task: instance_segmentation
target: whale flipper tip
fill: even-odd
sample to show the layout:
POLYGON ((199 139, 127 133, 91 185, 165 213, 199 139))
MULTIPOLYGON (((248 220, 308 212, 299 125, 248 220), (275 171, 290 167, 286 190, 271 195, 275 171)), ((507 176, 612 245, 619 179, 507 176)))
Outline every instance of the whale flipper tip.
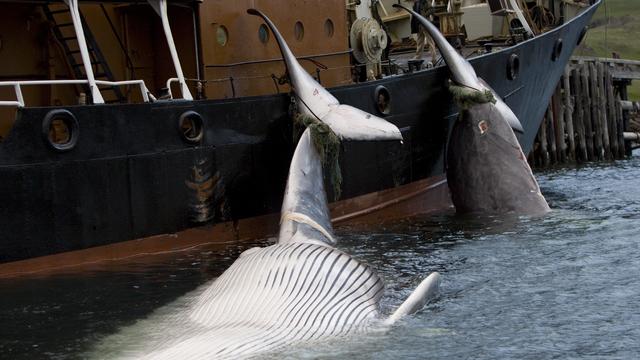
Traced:
POLYGON ((404 316, 412 314, 421 309, 430 300, 437 296, 439 292, 440 276, 438 272, 433 272, 419 284, 411 294, 386 321, 386 324, 391 325, 404 316))

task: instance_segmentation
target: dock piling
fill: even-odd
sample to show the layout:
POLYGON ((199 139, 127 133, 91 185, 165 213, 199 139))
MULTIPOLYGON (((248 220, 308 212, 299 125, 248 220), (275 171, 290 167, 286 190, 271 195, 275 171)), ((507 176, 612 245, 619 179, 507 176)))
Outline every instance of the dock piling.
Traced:
POLYGON ((613 59, 583 58, 573 58, 567 67, 551 99, 538 133, 529 160, 534 167, 547 167, 552 165, 579 162, 620 159, 630 155, 631 146, 640 147, 640 121, 637 114, 640 114, 640 103, 628 101, 626 88, 634 78, 640 80, 640 61, 613 59))

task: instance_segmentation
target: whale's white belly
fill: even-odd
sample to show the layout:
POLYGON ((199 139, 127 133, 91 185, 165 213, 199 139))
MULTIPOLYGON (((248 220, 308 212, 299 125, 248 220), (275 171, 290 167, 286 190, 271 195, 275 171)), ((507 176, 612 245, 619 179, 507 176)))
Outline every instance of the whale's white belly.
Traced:
POLYGON ((193 309, 185 322, 189 322, 189 333, 148 354, 147 358, 218 358, 235 357, 270 350, 297 342, 341 335, 362 330, 366 324, 378 317, 378 301, 384 290, 383 282, 376 273, 347 254, 328 246, 306 243, 290 243, 251 249, 244 253, 194 301, 193 309))

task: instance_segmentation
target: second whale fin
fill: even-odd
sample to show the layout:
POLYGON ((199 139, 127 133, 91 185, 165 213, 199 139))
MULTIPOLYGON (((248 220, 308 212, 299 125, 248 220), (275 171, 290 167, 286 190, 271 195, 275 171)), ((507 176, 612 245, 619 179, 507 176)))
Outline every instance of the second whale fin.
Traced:
POLYGON ((437 27, 424 17, 412 10, 400 4, 392 4, 393 7, 403 9, 411 14, 417 21, 427 32, 434 41, 450 71, 453 81, 458 85, 480 91, 489 90, 494 95, 496 102, 496 107, 515 132, 524 133, 522 125, 517 117, 499 95, 482 79, 478 77, 474 69, 467 59, 461 56, 442 34, 437 27))

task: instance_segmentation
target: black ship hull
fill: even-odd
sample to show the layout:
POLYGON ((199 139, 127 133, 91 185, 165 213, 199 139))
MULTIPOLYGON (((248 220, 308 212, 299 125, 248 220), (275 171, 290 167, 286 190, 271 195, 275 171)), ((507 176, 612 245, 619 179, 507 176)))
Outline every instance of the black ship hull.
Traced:
MULTIPOLYGON (((44 140, 43 121, 54 108, 20 108, 13 130, 0 145, 0 259, 3 263, 117 243, 158 234, 174 233, 189 228, 223 223, 238 239, 239 225, 244 220, 272 214, 262 232, 252 228, 250 232, 267 234, 276 227, 289 164, 294 145, 289 96, 283 94, 239 99, 158 102, 147 104, 75 106, 65 107, 77 119, 79 134, 75 149, 63 152, 54 150, 44 140), (178 119, 187 111, 198 112, 204 121, 204 136, 198 144, 185 141, 178 128, 178 119)), ((332 93, 342 102, 377 114, 375 94, 377 88, 384 85, 391 97, 390 113, 384 117, 398 126, 404 135, 404 143, 344 143, 341 164, 343 174, 342 201, 333 207, 338 217, 369 213, 362 207, 375 208, 377 200, 366 194, 393 193, 393 189, 406 189, 394 196, 437 187, 442 195, 446 193, 444 157, 449 129, 458 115, 446 87, 449 71, 443 66, 423 71, 332 89, 332 93), (367 199, 359 203, 349 199, 367 199)), ((523 123, 525 132, 518 137, 526 154, 530 150, 550 98, 576 45, 595 10, 594 6, 576 18, 554 30, 509 48, 474 58, 471 62, 479 75, 501 95, 523 123), (514 53, 520 61, 517 77, 512 77, 514 53)), ((410 208, 414 212, 450 207, 448 196, 439 196, 436 204, 423 204, 423 209, 410 208)))

